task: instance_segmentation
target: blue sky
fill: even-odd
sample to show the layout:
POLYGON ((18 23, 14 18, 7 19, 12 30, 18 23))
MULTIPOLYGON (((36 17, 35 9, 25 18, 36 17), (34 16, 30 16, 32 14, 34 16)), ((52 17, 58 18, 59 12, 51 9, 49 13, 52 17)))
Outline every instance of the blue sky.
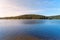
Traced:
POLYGON ((39 14, 48 16, 55 15, 60 15, 60 0, 0 0, 0 6, 1 4, 0 9, 0 16, 2 17, 9 16, 13 16, 27 14, 39 14))

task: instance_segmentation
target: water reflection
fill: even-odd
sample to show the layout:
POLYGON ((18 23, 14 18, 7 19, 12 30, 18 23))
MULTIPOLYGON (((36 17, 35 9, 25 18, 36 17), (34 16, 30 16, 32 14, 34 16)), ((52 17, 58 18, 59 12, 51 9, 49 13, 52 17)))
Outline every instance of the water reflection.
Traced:
POLYGON ((24 24, 42 24, 46 22, 43 20, 38 21, 40 20, 23 20, 19 23, 24 24))
POLYGON ((0 20, 0 40, 60 40, 60 20, 0 20))

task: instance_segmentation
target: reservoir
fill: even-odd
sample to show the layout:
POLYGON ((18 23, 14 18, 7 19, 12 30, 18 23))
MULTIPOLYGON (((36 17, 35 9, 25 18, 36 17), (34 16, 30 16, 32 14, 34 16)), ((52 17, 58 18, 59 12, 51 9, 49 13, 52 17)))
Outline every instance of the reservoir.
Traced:
POLYGON ((0 40, 60 40, 60 20, 20 20, 16 19, 18 20, 0 20, 0 40))

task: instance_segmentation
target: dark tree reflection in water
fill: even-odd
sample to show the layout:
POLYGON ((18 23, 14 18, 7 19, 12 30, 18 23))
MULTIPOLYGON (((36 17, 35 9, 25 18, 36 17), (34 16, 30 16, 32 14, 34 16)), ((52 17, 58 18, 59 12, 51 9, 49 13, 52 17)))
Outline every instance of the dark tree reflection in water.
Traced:
POLYGON ((0 40, 60 40, 60 22, 59 24, 60 20, 0 20, 0 40))

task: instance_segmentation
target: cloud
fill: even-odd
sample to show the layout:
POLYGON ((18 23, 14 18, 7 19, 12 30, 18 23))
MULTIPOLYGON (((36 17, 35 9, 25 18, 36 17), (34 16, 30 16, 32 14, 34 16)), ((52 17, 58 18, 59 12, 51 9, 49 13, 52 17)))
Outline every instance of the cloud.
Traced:
POLYGON ((15 5, 11 4, 10 5, 11 1, 10 3, 6 0, 2 1, 1 0, 0 7, 0 17, 11 16, 15 16, 19 15, 28 14, 36 13, 44 10, 40 9, 36 9, 38 10, 33 9, 29 9, 25 7, 21 6, 22 7, 18 6, 15 5))
POLYGON ((7 16, 13 16, 26 14, 42 14, 47 15, 51 14, 51 16, 54 12, 55 14, 59 12, 60 14, 60 8, 56 8, 59 7, 56 2, 57 1, 47 0, 0 0, 0 17, 7 16), (57 6, 56 7, 56 5, 57 5, 57 6))

